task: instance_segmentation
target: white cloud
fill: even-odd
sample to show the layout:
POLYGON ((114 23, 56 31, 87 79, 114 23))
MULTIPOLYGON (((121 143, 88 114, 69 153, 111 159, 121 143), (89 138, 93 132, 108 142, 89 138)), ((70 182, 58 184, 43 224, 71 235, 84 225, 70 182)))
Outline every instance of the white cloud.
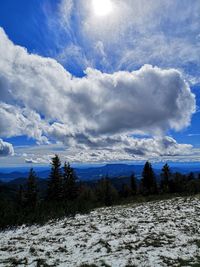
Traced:
POLYGON ((24 108, 0 102, 0 121, 1 125, 0 132, 0 136, 7 137, 11 137, 15 136, 26 135, 35 139, 40 143, 48 143, 48 139, 44 136, 43 137, 43 132, 45 128, 46 124, 45 121, 42 121, 39 114, 34 111, 27 108, 24 108))
POLYGON ((30 54, 23 48, 13 44, 1 28, 0 33, 0 52, 1 56, 0 63, 0 136, 16 136, 24 134, 34 138, 41 143, 46 143, 50 140, 59 141, 67 145, 67 148, 83 148, 94 157, 95 153, 100 158, 107 156, 110 148, 115 145, 116 153, 113 148, 109 157, 119 157, 129 155, 161 155, 161 151, 167 154, 175 154, 182 149, 187 149, 187 145, 180 145, 168 138, 137 140, 127 136, 138 134, 162 135, 169 129, 179 130, 188 126, 192 115, 195 111, 195 98, 180 72, 174 69, 161 69, 147 64, 137 71, 121 71, 109 74, 90 68, 85 71, 85 76, 81 78, 75 78, 58 63, 52 59, 30 54), (100 151, 99 147, 103 147, 105 151, 100 151), (142 146, 149 147, 144 150, 142 146))
POLYGON ((86 66, 90 66, 90 63, 85 56, 85 55, 82 50, 78 45, 70 44, 68 46, 64 47, 60 53, 56 56, 56 60, 62 64, 62 63, 66 65, 76 66, 77 65, 81 66, 81 68, 85 68, 86 66))
POLYGON ((21 148, 17 149, 17 152, 20 156, 20 151, 26 151, 26 162, 38 164, 40 163, 49 162, 55 153, 59 154, 62 161, 79 162, 87 162, 132 161, 142 161, 148 159, 152 161, 171 160, 175 161, 180 159, 189 161, 193 159, 192 156, 195 152, 195 159, 199 158, 200 152, 193 149, 191 145, 183 144, 178 144, 172 137, 146 138, 141 139, 124 136, 115 136, 106 138, 90 139, 91 143, 80 143, 74 146, 62 146, 61 150, 61 144, 53 145, 28 148, 21 148))
MULTIPOLYGON (((55 39, 62 52, 67 47, 76 46, 87 61, 94 67, 99 67, 104 71, 131 70, 146 64, 158 65, 164 68, 168 67, 185 68, 194 77, 198 75, 198 70, 200 66, 199 58, 200 48, 199 35, 200 37, 200 22, 199 18, 200 8, 200 4, 199 0, 195 0, 191 2, 187 0, 125 0, 112 0, 113 6, 113 12, 106 17, 96 17, 92 8, 92 0, 73 0, 75 1, 62 0, 57 15, 52 18, 52 14, 49 14, 48 20, 58 21, 55 27, 50 26, 50 31, 67 35, 66 41, 59 37, 55 39), (104 53, 100 55, 97 48, 100 42, 104 49, 104 53), (66 42, 70 39, 71 43, 66 42), (186 67, 192 65, 192 68, 186 67)), ((67 53, 66 62, 70 60, 75 61, 74 55, 67 53)), ((80 59, 80 67, 84 66, 80 59)), ((76 57, 76 63, 78 64, 77 59, 82 57, 76 57)))
POLYGON ((1 138, 0 140, 0 157, 10 156, 14 155, 14 150, 12 144, 8 143, 9 142, 4 142, 1 138))
POLYGON ((200 136, 200 133, 194 133, 192 134, 188 134, 189 137, 200 136))
POLYGON ((25 161, 25 163, 30 164, 46 164, 50 163, 50 158, 49 160, 42 158, 37 158, 37 157, 34 159, 30 158, 26 158, 25 161))
POLYGON ((14 157, 9 157, 9 161, 1 157, 0 166, 7 166, 8 161, 10 165, 23 165, 25 161, 28 164, 44 165, 49 164, 50 160, 55 154, 59 154, 62 162, 67 161, 75 163, 98 162, 105 163, 110 162, 127 161, 138 162, 149 160, 153 162, 164 161, 178 161, 185 162, 200 161, 200 150, 187 144, 178 144, 172 137, 139 138, 135 138, 124 136, 114 136, 106 138, 91 139, 93 145, 80 144, 73 146, 66 146, 61 143, 57 144, 53 144, 36 146, 28 146, 16 147, 14 157))
POLYGON ((70 31, 70 22, 72 14, 72 13, 74 6, 74 2, 73 0, 70 0, 66 1, 62 1, 59 3, 58 12, 59 14, 62 18, 63 19, 59 21, 61 22, 63 27, 68 30, 70 31))

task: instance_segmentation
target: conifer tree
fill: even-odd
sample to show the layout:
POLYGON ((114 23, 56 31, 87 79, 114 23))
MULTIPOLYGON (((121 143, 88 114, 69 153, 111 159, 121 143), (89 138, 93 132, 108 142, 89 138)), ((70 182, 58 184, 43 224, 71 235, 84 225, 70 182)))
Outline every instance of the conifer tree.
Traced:
POLYGON ((78 196, 80 201, 85 202, 91 202, 92 205, 95 200, 95 195, 91 187, 88 186, 82 183, 80 183, 79 186, 79 191, 78 189, 79 193, 78 196))
POLYGON ((97 189, 97 197, 100 202, 103 202, 104 205, 108 206, 112 205, 115 200, 117 199, 118 195, 117 191, 116 190, 112 185, 107 175, 106 177, 102 179, 98 182, 97 189))
POLYGON ((106 177, 105 182, 105 191, 104 202, 106 206, 108 206, 112 205, 112 194, 111 196, 112 192, 112 188, 109 180, 108 177, 106 177))
POLYGON ((161 173, 161 181, 160 186, 161 192, 165 193, 169 193, 170 178, 171 176, 169 165, 166 163, 163 167, 161 173))
POLYGON ((26 198, 26 203, 27 207, 34 208, 36 207, 37 203, 37 188, 36 179, 36 175, 33 169, 34 168, 31 168, 29 174, 27 182, 27 187, 25 196, 26 198))
POLYGON ((17 195, 17 204, 18 204, 20 208, 24 207, 25 201, 25 192, 22 184, 21 186, 20 184, 19 189, 17 195))
POLYGON ((177 172, 173 174, 173 178, 170 182, 170 191, 173 193, 181 193, 185 191, 186 190, 187 176, 182 174, 178 172, 177 172))
POLYGON ((144 166, 144 168, 142 174, 141 185, 142 193, 146 195, 151 194, 155 194, 157 191, 157 186, 155 176, 151 165, 152 164, 147 161, 144 166))
POLYGON ((59 158, 58 155, 54 155, 56 156, 52 158, 51 167, 51 171, 48 182, 47 199, 54 201, 57 200, 61 200, 63 195, 63 188, 62 184, 63 180, 61 168, 61 163, 59 158))
POLYGON ((131 189, 132 195, 135 195, 137 192, 137 186, 136 179, 134 173, 133 173, 130 178, 131 179, 130 183, 131 185, 131 189))
POLYGON ((74 200, 77 196, 77 191, 76 176, 73 168, 71 168, 70 164, 65 162, 64 167, 64 172, 63 176, 64 180, 63 182, 64 186, 64 198, 68 200, 74 200))
POLYGON ((122 197, 127 198, 131 196, 132 195, 132 191, 130 186, 124 183, 123 185, 122 183, 122 188, 121 193, 122 197))
POLYGON ((192 172, 191 171, 187 177, 189 182, 190 181, 191 181, 195 179, 194 173, 192 172))

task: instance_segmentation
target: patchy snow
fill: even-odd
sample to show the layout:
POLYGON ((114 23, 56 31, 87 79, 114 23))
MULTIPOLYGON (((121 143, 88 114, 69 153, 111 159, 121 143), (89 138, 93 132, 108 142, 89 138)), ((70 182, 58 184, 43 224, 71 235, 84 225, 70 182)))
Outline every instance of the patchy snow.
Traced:
POLYGON ((94 264, 97 266, 112 266, 116 267, 131 266, 149 267, 166 266, 191 266, 196 263, 200 263, 200 200, 196 197, 187 197, 161 201, 98 209, 87 215, 78 215, 74 218, 68 218, 55 222, 49 223, 44 226, 19 227, 15 230, 11 230, 0 232, 0 266, 4 267, 9 266, 72 266, 80 266, 83 264, 94 264))

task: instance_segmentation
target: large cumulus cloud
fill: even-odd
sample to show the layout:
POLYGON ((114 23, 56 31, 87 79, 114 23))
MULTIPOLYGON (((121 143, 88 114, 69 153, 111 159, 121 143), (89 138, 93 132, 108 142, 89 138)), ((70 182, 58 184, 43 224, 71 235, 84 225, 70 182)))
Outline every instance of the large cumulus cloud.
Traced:
MULTIPOLYGON (((111 74, 103 73, 89 67, 85 72, 85 76, 81 78, 74 77, 55 60, 28 53, 24 48, 13 44, 2 29, 0 29, 0 126, 0 136, 14 136, 25 134, 34 138, 40 142, 48 142, 52 140, 61 141, 69 146, 77 146, 81 144, 87 147, 103 147, 108 148, 113 142, 116 146, 117 140, 133 134, 142 134, 159 135, 164 134, 166 130, 172 129, 179 130, 189 125, 192 115, 195 111, 195 98, 180 72, 174 69, 164 70, 150 65, 146 65, 134 72, 123 71, 115 72, 111 74)), ((139 145, 135 143, 130 147, 139 145)))

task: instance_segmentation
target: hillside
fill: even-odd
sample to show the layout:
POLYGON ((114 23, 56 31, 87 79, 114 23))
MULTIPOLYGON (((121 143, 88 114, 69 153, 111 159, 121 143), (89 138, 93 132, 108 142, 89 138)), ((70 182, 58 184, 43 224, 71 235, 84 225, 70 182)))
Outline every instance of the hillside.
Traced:
POLYGON ((11 230, 0 233, 0 266, 74 266, 80 266, 83 264, 96 264, 92 266, 112 266, 116 267, 131 266, 149 267, 160 266, 199 266, 194 263, 200 264, 200 202, 198 197, 188 197, 186 198, 176 198, 169 200, 139 204, 133 204, 99 209, 95 210, 88 215, 78 215, 74 218, 68 218, 41 226, 21 227, 15 230, 11 230))

